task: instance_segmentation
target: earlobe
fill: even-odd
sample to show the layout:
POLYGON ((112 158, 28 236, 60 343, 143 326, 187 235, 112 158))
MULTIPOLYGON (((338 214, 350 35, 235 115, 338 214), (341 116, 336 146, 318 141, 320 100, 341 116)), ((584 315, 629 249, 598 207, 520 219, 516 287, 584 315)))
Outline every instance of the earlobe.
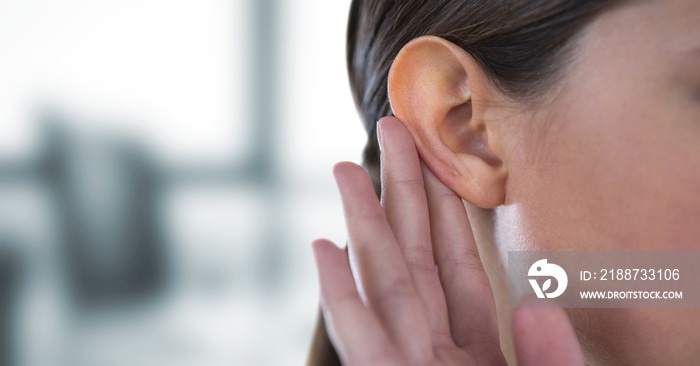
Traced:
POLYGON ((419 153, 430 169, 447 185, 464 199, 480 207, 489 208, 496 207, 504 202, 507 170, 495 144, 498 140, 490 101, 500 96, 488 79, 480 65, 469 53, 447 40, 433 36, 426 36, 415 39, 403 47, 392 64, 388 80, 389 98, 394 115, 404 123, 413 136, 419 153))

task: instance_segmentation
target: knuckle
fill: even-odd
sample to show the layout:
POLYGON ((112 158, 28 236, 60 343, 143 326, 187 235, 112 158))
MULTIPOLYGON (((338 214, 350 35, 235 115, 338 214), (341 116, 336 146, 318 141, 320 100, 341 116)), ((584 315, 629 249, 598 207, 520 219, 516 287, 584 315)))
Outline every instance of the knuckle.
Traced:
POLYGON ((393 297, 400 298, 411 297, 416 295, 413 282, 409 277, 399 276, 390 282, 386 290, 386 294, 393 297))
POLYGON ((477 248, 465 247, 460 250, 452 257, 447 260, 443 265, 447 267, 452 268, 466 267, 471 270, 483 270, 483 267, 477 248))
POLYGON ((395 180, 396 185, 407 185, 420 187, 424 187, 424 182, 422 178, 422 176, 418 175, 419 176, 411 177, 402 177, 395 180))
POLYGON ((434 258, 431 243, 426 245, 415 245, 407 246, 403 249, 404 257, 408 266, 410 271, 417 270, 425 270, 434 272, 436 264, 434 258))
POLYGON ((438 192, 431 192, 430 199, 434 201, 443 205, 446 205, 451 204, 454 202, 461 202, 455 199, 457 199, 457 198, 456 194, 452 191, 442 191, 438 192))
POLYGON ((381 291, 374 296, 374 304, 381 305, 391 306, 396 303, 403 303, 408 299, 415 298, 418 296, 411 279, 406 277, 401 276, 389 281, 384 287, 377 290, 381 291))
POLYGON ((351 307, 356 306, 359 300, 358 294, 353 292, 348 291, 337 295, 331 298, 327 298, 325 302, 328 304, 328 309, 332 312, 343 311, 351 307))
POLYGON ((365 227, 377 225, 378 222, 382 222, 385 218, 384 214, 378 210, 368 210, 364 212, 357 212, 350 218, 362 227, 365 227))
POLYGON ((391 186, 398 187, 402 187, 410 189, 424 189, 424 182, 422 177, 401 177, 399 178, 387 179, 386 185, 385 185, 387 189, 391 189, 391 186))

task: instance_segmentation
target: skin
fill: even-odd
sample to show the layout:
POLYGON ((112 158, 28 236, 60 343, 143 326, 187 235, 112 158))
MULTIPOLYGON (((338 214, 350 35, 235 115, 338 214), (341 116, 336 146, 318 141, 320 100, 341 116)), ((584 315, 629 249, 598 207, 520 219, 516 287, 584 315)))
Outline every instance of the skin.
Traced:
POLYGON ((509 250, 699 250, 700 227, 700 49, 700 1, 686 0, 634 2, 605 12, 590 23, 577 40, 573 58, 560 79, 536 102, 510 99, 498 91, 477 62, 461 49, 438 37, 422 37, 406 45, 393 64, 389 77, 389 95, 396 118, 381 121, 383 202, 377 202, 364 171, 348 162, 337 165, 334 172, 342 195, 349 234, 350 270, 341 251, 323 239, 314 243, 320 273, 323 309, 330 322, 330 336, 347 364, 438 364, 497 365, 517 359, 519 365, 582 364, 601 365, 684 365, 698 362, 700 312, 696 309, 582 309, 563 312, 557 309, 509 309, 505 301, 504 260, 509 250), (541 325, 535 334, 523 325, 534 319, 541 325), (546 326, 557 336, 547 338, 546 326))
MULTIPOLYGON (((460 197, 421 164, 410 134, 396 118, 381 119, 379 131, 382 148, 382 179, 385 190, 381 204, 377 200, 369 177, 362 167, 348 162, 336 164, 334 173, 341 195, 349 233, 349 255, 324 238, 313 243, 321 285, 321 303, 330 336, 345 365, 507 365, 500 347, 495 305, 487 276, 481 263, 466 213, 460 197)), ((581 350, 564 312, 560 309, 524 308, 515 312, 513 326, 519 365, 584 365, 581 350)))
MULTIPOLYGON (((624 7, 602 15, 584 34, 576 57, 551 104, 536 112, 546 118, 528 120, 523 123, 542 123, 540 131, 521 129, 511 138, 526 145, 521 152, 510 155, 507 204, 496 209, 496 230, 506 234, 495 245, 502 258, 507 250, 681 250, 698 250, 700 233, 700 191, 696 188, 700 178, 700 52, 700 3, 693 1, 650 2, 624 7), (515 233, 506 228, 517 226, 515 233)), ((679 365, 696 363, 700 357, 698 353, 700 314, 697 309, 578 309, 569 312, 591 364, 610 365, 679 365)))

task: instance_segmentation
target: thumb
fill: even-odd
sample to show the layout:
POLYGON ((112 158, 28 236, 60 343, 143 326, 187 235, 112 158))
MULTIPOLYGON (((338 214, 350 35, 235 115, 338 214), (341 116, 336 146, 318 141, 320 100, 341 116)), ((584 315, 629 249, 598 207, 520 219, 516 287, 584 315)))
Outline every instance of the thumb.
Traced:
POLYGON ((582 352, 574 331, 565 312, 549 300, 534 299, 526 298, 520 304, 513 314, 512 323, 514 340, 517 362, 518 366, 558 366, 563 365, 584 366, 585 364, 582 352))

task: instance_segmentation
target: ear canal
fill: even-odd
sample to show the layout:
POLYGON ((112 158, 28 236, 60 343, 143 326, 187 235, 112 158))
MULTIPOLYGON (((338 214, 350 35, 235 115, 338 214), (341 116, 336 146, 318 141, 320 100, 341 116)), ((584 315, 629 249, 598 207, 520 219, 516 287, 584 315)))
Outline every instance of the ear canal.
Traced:
POLYGON ((444 125, 439 129, 440 137, 449 148, 456 153, 467 153, 479 157, 491 166, 498 166, 502 164, 500 158, 492 152, 488 145, 488 137, 485 125, 474 120, 472 116, 472 104, 470 100, 462 104, 454 107, 449 111, 445 117, 444 125))

